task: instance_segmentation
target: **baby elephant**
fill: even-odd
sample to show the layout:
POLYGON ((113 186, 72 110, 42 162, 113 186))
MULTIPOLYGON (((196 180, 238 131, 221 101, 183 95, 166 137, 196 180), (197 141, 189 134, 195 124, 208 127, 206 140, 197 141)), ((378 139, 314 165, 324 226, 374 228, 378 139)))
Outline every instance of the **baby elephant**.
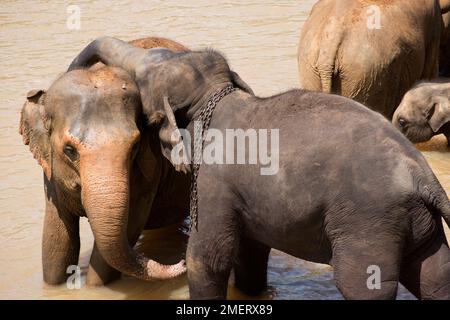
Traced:
POLYGON ((443 79, 433 82, 421 82, 407 92, 398 108, 394 114, 393 120, 393 124, 406 135, 408 139, 415 143, 424 142, 430 140, 434 135, 441 134, 445 134, 450 147, 450 84, 449 79, 443 79))

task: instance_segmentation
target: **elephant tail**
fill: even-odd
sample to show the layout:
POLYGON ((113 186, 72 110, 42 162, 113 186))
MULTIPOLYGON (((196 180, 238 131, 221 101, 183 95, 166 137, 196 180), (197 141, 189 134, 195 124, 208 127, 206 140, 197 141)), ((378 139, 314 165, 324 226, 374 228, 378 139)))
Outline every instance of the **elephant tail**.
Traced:
POLYGON ((424 202, 431 212, 439 214, 444 220, 450 229, 450 202, 445 192, 435 177, 434 182, 431 184, 424 186, 420 188, 421 197, 424 202))
POLYGON ((344 30, 342 25, 342 21, 339 21, 338 18, 332 17, 323 30, 321 36, 323 39, 319 49, 319 53, 317 63, 317 68, 321 84, 321 91, 327 93, 333 93, 333 80, 337 77, 339 72, 338 57, 338 53, 344 37, 344 30))

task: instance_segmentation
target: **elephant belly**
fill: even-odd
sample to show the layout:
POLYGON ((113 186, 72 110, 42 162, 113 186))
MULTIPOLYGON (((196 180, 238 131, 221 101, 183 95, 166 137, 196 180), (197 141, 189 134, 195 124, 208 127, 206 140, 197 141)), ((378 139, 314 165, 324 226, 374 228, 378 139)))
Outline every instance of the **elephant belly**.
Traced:
POLYGON ((328 263, 331 258, 331 249, 323 227, 323 214, 320 209, 314 209, 314 205, 309 205, 307 200, 294 201, 290 203, 281 197, 277 199, 267 193, 265 196, 259 196, 249 203, 253 202, 253 208, 241 213, 246 236, 259 241, 270 247, 302 259, 319 263, 328 263))

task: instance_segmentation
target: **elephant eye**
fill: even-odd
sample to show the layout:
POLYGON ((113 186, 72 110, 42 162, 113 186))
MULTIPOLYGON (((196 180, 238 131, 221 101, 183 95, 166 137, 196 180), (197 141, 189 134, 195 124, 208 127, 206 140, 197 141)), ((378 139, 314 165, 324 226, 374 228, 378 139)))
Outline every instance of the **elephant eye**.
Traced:
POLYGON ((399 118, 398 120, 398 124, 401 125, 399 126, 403 128, 404 127, 407 125, 407 121, 403 118, 399 118))
POLYGON ((72 161, 76 161, 78 158, 78 153, 74 147, 68 144, 67 143, 64 147, 64 152, 68 158, 72 161))

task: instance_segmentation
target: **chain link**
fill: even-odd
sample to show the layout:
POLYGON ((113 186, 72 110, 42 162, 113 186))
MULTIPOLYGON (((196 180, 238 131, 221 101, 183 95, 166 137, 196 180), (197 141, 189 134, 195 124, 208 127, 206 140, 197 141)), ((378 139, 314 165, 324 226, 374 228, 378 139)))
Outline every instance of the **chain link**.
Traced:
POLYGON ((216 106, 221 99, 232 92, 236 90, 233 85, 229 85, 214 94, 208 101, 205 107, 202 108, 199 118, 202 124, 201 135, 199 136, 194 135, 195 139, 194 144, 194 159, 197 161, 192 161, 191 166, 191 175, 190 198, 190 221, 191 219, 190 230, 193 226, 198 231, 198 194, 197 181, 201 158, 201 155, 203 151, 203 146, 206 134, 203 134, 208 130, 212 116, 216 106))

